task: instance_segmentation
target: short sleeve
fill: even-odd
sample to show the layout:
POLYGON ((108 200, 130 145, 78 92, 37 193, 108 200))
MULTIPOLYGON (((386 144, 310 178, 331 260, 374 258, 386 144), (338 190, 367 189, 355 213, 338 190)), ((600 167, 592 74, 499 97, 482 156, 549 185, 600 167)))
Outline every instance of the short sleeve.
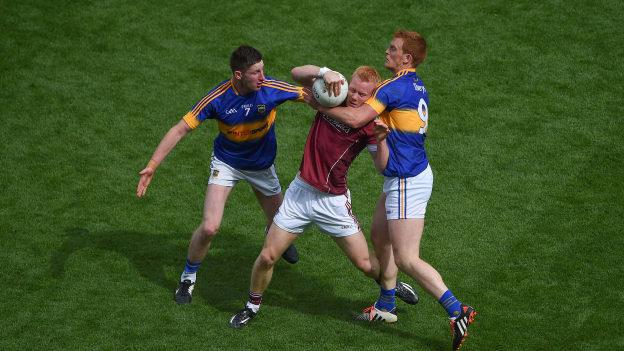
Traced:
POLYGON ((377 149, 377 141, 374 134, 374 123, 375 122, 371 121, 364 127, 362 129, 365 134, 366 142, 367 146, 370 151, 376 151, 377 149), (371 147, 375 148, 373 149, 375 150, 371 150, 371 147))
POLYGON ((207 119, 211 119, 217 117, 218 105, 218 97, 227 91, 231 84, 228 80, 227 82, 221 84, 213 89, 196 104, 193 107, 188 113, 184 115, 183 119, 191 129, 196 129, 201 123, 207 119))
POLYGON ((381 84, 375 90, 372 95, 365 103, 372 107, 378 114, 380 114, 387 109, 392 108, 396 96, 400 95, 392 91, 394 87, 393 81, 389 82, 385 82, 381 84))
POLYGON ((304 93, 302 87, 293 85, 289 83, 283 81, 271 79, 267 79, 263 84, 264 87, 270 88, 270 94, 273 100, 276 104, 280 104, 284 102, 289 100, 293 101, 304 102, 304 93))

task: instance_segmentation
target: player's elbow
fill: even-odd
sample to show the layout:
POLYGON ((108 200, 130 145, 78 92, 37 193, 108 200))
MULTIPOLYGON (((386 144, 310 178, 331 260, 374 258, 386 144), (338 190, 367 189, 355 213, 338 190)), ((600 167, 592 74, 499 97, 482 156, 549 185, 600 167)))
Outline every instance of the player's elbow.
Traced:
POLYGON ((180 138, 184 137, 187 134, 192 130, 190 126, 184 121, 180 121, 180 122, 171 128, 171 130, 174 134, 180 138))
POLYGON ((385 170, 385 166, 386 168, 385 164, 382 164, 378 162, 375 162, 375 167, 377 171, 382 175, 385 170))
POLYGON ((292 79, 299 82, 301 79, 303 74, 302 71, 302 67, 294 67, 291 71, 291 73, 292 79))
POLYGON ((296 68, 291 69, 291 75, 293 79, 296 79, 297 78, 297 74, 299 69, 299 67, 294 67, 296 68))
POLYGON ((363 120, 365 119, 355 117, 351 117, 346 121, 345 122, 349 127, 354 128, 361 128, 365 126, 368 122, 369 121, 363 120))
POLYGON ((375 111, 371 109, 367 109, 363 106, 358 108, 354 110, 349 110, 346 117, 345 122, 348 125, 353 128, 361 128, 365 126, 374 119, 376 115, 375 111))

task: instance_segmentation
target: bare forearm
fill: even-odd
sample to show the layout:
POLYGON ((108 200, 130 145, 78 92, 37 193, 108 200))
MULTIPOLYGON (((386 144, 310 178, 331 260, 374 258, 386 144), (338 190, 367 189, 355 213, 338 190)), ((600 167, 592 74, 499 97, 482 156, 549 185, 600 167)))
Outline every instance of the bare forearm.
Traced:
POLYGON ((315 78, 316 78, 319 73, 320 67, 313 65, 306 65, 302 66, 296 67, 291 70, 292 78, 299 83, 307 87, 311 87, 315 78))
POLYGON ((155 162, 157 165, 161 163, 182 138, 191 130, 188 126, 184 121, 180 121, 180 122, 171 128, 165 135, 160 142, 153 154, 151 160, 155 162))
POLYGON ((349 107, 339 107, 329 108, 320 106, 319 111, 353 128, 361 128, 367 124, 376 117, 377 113, 368 105, 365 104, 357 108, 349 107))
POLYGON ((387 165, 389 156, 389 150, 385 140, 381 140, 383 141, 378 142, 377 148, 377 152, 375 154, 374 158, 374 162, 375 166, 378 171, 378 172, 383 173, 387 165))

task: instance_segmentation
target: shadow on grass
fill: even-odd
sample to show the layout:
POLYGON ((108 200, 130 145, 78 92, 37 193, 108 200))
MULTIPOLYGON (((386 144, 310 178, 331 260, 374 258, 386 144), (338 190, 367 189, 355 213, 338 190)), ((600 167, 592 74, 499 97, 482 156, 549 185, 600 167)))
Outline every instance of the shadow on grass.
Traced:
MULTIPOLYGON (((52 256, 50 271, 52 277, 56 279, 65 279, 65 263, 75 252, 86 249, 114 252, 128 259, 142 277, 161 287, 171 295, 177 284, 177 278, 167 278, 165 272, 173 270, 182 270, 188 247, 174 243, 171 238, 179 238, 179 233, 168 235, 154 235, 130 231, 117 231, 91 232, 82 228, 66 229, 66 241, 52 256)), ((203 300, 212 307, 226 313, 232 313, 240 309, 246 300, 252 265, 262 245, 262 240, 242 240, 235 235, 221 235, 202 265, 194 295, 194 304, 199 299, 203 300)), ((341 321, 352 322, 352 316, 358 309, 371 303, 372 301, 355 300, 337 296, 330 280, 302 274, 296 265, 290 265, 282 261, 275 268, 272 283, 265 295, 264 302, 304 314, 327 316, 341 321)), ((370 325, 366 323, 356 323, 366 331, 373 329, 393 336, 413 340, 432 350, 445 349, 447 345, 439 340, 423 338, 411 332, 399 329, 391 325, 370 325)), ((376 296, 377 286, 372 282, 356 289, 371 289, 371 297, 376 296)), ((406 305, 400 305, 399 313, 409 313, 413 307, 406 305)), ((305 264, 305 256, 299 264, 305 264)))

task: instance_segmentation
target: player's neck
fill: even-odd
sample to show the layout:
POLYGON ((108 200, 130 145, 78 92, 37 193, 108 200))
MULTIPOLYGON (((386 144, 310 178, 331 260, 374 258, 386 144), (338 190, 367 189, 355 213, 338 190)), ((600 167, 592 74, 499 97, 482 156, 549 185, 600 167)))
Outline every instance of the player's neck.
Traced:
POLYGON ((232 84, 234 88, 236 93, 241 96, 244 96, 249 94, 253 91, 245 87, 241 80, 238 80, 234 78, 232 78, 232 84))
POLYGON ((394 75, 395 75, 402 71, 407 70, 415 70, 415 67, 413 67, 410 65, 400 65, 400 66, 395 68, 391 70, 394 75))

